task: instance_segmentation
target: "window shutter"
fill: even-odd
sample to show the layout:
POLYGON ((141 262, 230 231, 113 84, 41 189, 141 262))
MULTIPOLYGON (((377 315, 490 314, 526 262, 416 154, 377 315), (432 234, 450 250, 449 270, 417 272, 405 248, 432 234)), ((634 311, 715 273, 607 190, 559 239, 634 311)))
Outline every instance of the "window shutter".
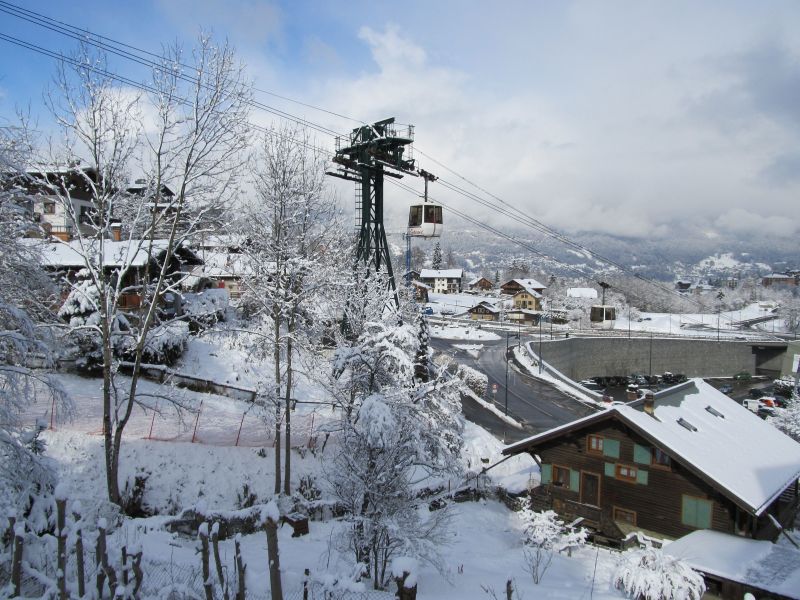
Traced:
POLYGON ((696 527, 703 529, 711 529, 711 523, 712 503, 709 501, 699 499, 695 501, 696 505, 696 527))
POLYGON ((642 469, 637 469, 637 476, 636 478, 637 484, 647 485, 648 481, 648 471, 640 470, 642 469))
POLYGON ((576 470, 570 470, 570 490, 575 491, 579 491, 580 483, 580 472, 576 470))
POLYGON ((644 464, 649 465, 651 462, 651 451, 649 447, 640 445, 638 444, 634 444, 634 462, 640 464, 644 464))
POLYGON ((604 465, 604 472, 605 476, 610 477, 615 477, 615 464, 606 462, 604 465))
POLYGON ((696 526, 697 516, 697 507, 695 499, 684 495, 682 497, 682 524, 694 527, 696 526))
POLYGON ((541 464, 541 484, 547 484, 551 483, 552 477, 552 465, 548 464, 541 464))
POLYGON ((614 458, 619 458, 620 454, 620 444, 619 440, 616 440, 605 438, 603 442, 603 455, 614 458))

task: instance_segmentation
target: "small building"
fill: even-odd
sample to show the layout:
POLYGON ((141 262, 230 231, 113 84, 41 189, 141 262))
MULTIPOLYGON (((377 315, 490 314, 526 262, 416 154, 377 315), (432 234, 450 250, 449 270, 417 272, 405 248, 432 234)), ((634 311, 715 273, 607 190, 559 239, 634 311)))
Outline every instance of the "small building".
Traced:
POLYGON ((501 285, 500 288, 502 294, 513 295, 522 290, 532 291, 542 295, 547 287, 536 280, 531 278, 521 279, 512 279, 501 285))
POLYGON ((500 314, 500 310, 488 302, 484 301, 469 309, 468 310, 471 320, 490 321, 495 321, 499 320, 500 314))
POLYGON ((493 289, 494 285, 492 281, 491 281, 485 277, 481 277, 471 280, 468 284, 468 289, 476 291, 487 291, 493 289))
POLYGON ((762 287, 796 287, 800 283, 797 276, 790 273, 773 273, 762 278, 762 287))
POLYGON ((514 308, 523 309, 527 309, 535 311, 542 311, 542 295, 534 290, 532 289, 523 289, 513 294, 513 304, 514 308))
POLYGON ((515 308, 510 310, 506 311, 505 315, 507 320, 518 324, 535 326, 539 324, 542 314, 541 312, 534 310, 519 308, 515 308))
POLYGON ((191 287, 202 288, 207 286, 227 289, 230 299, 237 299, 241 297, 241 283, 244 278, 253 275, 245 255, 235 252, 205 252, 205 258, 201 264, 196 266, 191 273, 191 287))
MULTIPOLYGON (((20 206, 24 206, 27 211, 40 226, 45 235, 68 241, 72 239, 78 229, 85 235, 92 235, 91 221, 92 215, 96 209, 93 200, 92 187, 98 183, 97 170, 91 167, 71 166, 42 166, 27 170, 25 174, 10 176, 6 174, 0 178, 3 190, 10 193, 11 201, 20 206), (66 202, 71 207, 66 210, 66 202)), ((40 233, 31 231, 31 237, 41 237, 40 233)))
MULTIPOLYGON (((67 297, 71 284, 81 280, 80 272, 86 268, 85 254, 89 254, 91 262, 98 262, 102 242, 103 270, 107 273, 122 273, 122 291, 119 301, 120 308, 131 309, 138 307, 141 302, 141 290, 149 273, 150 280, 158 277, 168 243, 167 240, 153 240, 152 251, 148 252, 149 240, 129 240, 123 241, 103 240, 99 242, 95 240, 85 242, 87 248, 85 252, 80 252, 80 242, 47 242, 40 240, 28 240, 36 247, 43 268, 47 271, 60 283, 64 284, 63 299, 67 297)), ((201 264, 201 260, 194 252, 184 245, 178 245, 167 268, 167 281, 173 285, 179 286, 192 269, 201 264)))
POLYGON ((431 287, 433 293, 448 294, 461 293, 462 289, 463 269, 445 269, 441 270, 431 269, 423 269, 420 273, 420 281, 431 287))
POLYGON ((581 299, 598 299, 598 293, 596 289, 592 288, 568 288, 566 294, 566 298, 581 299))
POLYGON ((659 538, 677 538, 704 528, 749 538, 774 540, 779 533, 772 519, 788 527, 796 517, 800 495, 800 445, 699 378, 627 404, 617 404, 608 409, 539 434, 506 447, 502 453, 509 455, 529 452, 541 466, 541 485, 532 490, 531 501, 536 510, 553 509, 568 521, 582 516, 584 525, 594 530, 596 540, 618 542, 634 530, 659 538))

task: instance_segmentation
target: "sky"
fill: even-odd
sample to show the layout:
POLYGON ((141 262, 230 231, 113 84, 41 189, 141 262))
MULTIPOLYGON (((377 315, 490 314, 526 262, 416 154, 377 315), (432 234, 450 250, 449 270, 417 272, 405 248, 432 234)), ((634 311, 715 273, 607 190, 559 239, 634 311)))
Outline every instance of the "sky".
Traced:
MULTIPOLYGON (((153 52, 176 40, 188 45, 202 28, 234 44, 258 90, 258 100, 345 134, 359 123, 391 117, 415 125, 415 157, 423 168, 479 194, 471 182, 552 227, 568 233, 587 231, 634 237, 668 238, 689 222, 710 238, 724 234, 798 236, 800 223, 800 3, 716 1, 486 2, 473 1, 337 2, 234 0, 70 0, 27 0, 25 8, 153 52), (280 99, 263 91, 292 98, 354 119, 342 118, 280 99)), ((12 120, 16 106, 29 107, 43 131, 49 126, 41 95, 53 76, 54 61, 0 40, 0 120, 12 120)), ((63 53, 74 49, 75 42, 0 12, 0 31, 63 53)), ((434 182, 431 196, 483 220, 502 226, 515 224, 434 182)), ((386 202, 390 230, 401 228, 411 195, 388 186, 386 202)), ((116 71, 140 77, 140 73, 123 61, 111 62, 116 71)), ((333 149, 333 138, 317 134, 317 144, 333 149)), ((344 183, 336 185, 340 195, 347 198, 353 191, 344 183)), ((408 178, 403 181, 421 191, 422 181, 408 178)), ((261 123, 272 117, 255 115, 261 123)))

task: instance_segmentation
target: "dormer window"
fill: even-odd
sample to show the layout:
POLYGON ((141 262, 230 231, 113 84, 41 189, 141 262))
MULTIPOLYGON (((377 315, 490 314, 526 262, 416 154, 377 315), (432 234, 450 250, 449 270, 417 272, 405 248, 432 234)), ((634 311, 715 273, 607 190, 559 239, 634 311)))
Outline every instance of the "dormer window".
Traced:
POLYGON ((698 431, 697 427, 696 427, 686 420, 682 418, 679 418, 677 422, 680 425, 686 429, 692 432, 696 432, 698 431))

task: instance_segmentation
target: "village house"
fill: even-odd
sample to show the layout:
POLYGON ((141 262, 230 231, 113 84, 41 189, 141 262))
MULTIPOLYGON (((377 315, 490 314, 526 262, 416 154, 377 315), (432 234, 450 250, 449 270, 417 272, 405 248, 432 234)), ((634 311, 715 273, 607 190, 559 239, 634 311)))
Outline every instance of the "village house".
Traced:
POLYGON ((800 282, 798 275, 787 272, 785 273, 775 273, 762 277, 762 287, 796 287, 800 282))
POLYGON ((466 311, 469 313, 471 320, 487 321, 495 321, 499 320, 500 314, 500 309, 488 302, 483 301, 466 311))
POLYGON ((515 308, 506 311, 505 315, 507 320, 517 324, 533 326, 538 325, 540 321, 542 313, 536 310, 520 308, 515 308))
POLYGON ((750 538, 774 540, 778 534, 773 518, 784 527, 792 523, 798 511, 800 464, 800 445, 699 378, 627 404, 618 403, 605 410, 510 445, 502 451, 506 456, 527 452, 541 465, 541 484, 531 491, 531 503, 536 510, 552 509, 569 521, 580 517, 598 540, 617 543, 636 530, 657 538, 678 538, 699 529, 708 529, 750 538))
POLYGON ((507 295, 513 295, 523 290, 536 292, 537 294, 542 295, 547 287, 533 279, 529 278, 523 279, 519 278, 517 279, 512 279, 504 283, 500 287, 501 293, 507 295))
MULTIPOLYGON (((129 240, 123 241, 101 240, 104 260, 103 267, 107 273, 122 273, 122 289, 126 290, 120 295, 119 306, 123 309, 135 309, 141 304, 141 289, 148 276, 151 280, 158 276, 167 245, 167 240, 154 240, 152 253, 147 251, 149 240, 129 240)), ((62 301, 68 295, 70 288, 69 284, 80 280, 80 272, 86 268, 86 261, 77 241, 67 242, 45 242, 37 240, 30 240, 37 248, 43 268, 51 274, 56 281, 63 284, 62 301)), ((167 268, 167 277, 170 282, 177 284, 188 275, 190 270, 202 262, 198 256, 187 247, 180 245, 176 250, 167 268)), ((85 242, 99 256, 100 242, 96 241, 85 242)))
POLYGON ((517 292, 513 296, 513 306, 517 309, 524 309, 536 311, 542 311, 542 294, 532 289, 525 288, 517 292))
MULTIPOLYGON (((2 177, 4 191, 11 191, 11 201, 25 209, 46 236, 52 236, 65 241, 72 239, 78 229, 84 235, 92 235, 91 216, 95 208, 92 198, 91 186, 98 183, 97 170, 89 167, 53 167, 30 168, 23 176, 2 177), (65 208, 62 198, 69 198, 70 210, 65 208)), ((37 230, 31 230, 30 237, 40 237, 41 233, 37 230)))
POLYGON ((447 294, 461 293, 462 289, 463 269, 446 269, 442 270, 428 269, 423 269, 420 273, 420 281, 431 287, 432 293, 447 294))
POLYGON ((468 283, 468 288, 473 291, 487 291, 493 289, 494 285, 490 280, 484 277, 480 277, 472 280, 468 283))

